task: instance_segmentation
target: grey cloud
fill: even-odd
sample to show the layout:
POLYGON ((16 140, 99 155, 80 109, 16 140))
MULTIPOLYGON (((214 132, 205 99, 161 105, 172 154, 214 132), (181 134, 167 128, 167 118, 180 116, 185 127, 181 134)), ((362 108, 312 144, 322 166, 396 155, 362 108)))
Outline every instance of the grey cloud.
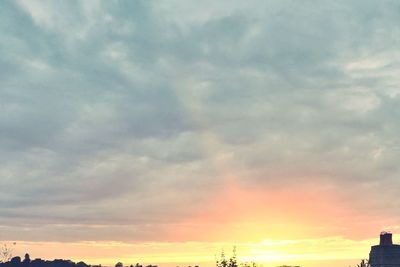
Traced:
MULTIPOLYGON (((22 2, 18 5, 7 1, 2 3, 0 44, 3 52, 0 61, 0 144, 2 148, 0 159, 1 222, 8 227, 19 222, 36 225, 43 222, 57 236, 59 224, 70 224, 76 240, 92 224, 120 224, 136 221, 154 223, 178 222, 186 216, 198 214, 212 204, 214 194, 225 187, 221 178, 223 174, 214 158, 222 153, 231 155, 227 161, 237 173, 240 182, 265 186, 291 186, 293 179, 275 180, 275 176, 300 177, 297 181, 303 183, 321 181, 351 190, 379 179, 379 185, 366 191, 374 196, 374 189, 397 185, 398 134, 398 63, 394 55, 398 55, 398 4, 394 2, 327 2, 264 1, 223 5, 213 3, 196 8, 182 2, 176 7, 149 1, 84 3, 22 2)), ((131 228, 144 238, 152 238, 143 225, 131 228)), ((84 238, 93 239, 99 231, 94 227, 84 238)), ((113 229, 105 238, 124 239, 120 234, 112 235, 113 229)), ((34 241, 39 237, 31 232, 25 234, 34 241)), ((18 229, 15 225, 9 237, 17 236, 18 229)), ((396 199, 394 190, 385 197, 396 199)))

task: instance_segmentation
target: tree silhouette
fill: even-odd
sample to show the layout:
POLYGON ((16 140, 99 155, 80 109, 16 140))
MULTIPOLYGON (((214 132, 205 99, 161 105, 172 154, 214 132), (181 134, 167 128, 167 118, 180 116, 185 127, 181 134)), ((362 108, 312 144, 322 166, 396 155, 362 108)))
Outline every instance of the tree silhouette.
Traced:
MULTIPOLYGON (((4 245, 0 248, 0 263, 2 263, 10 261, 12 257, 12 253, 13 251, 11 247, 6 244, 2 244, 4 245)), ((15 243, 12 244, 15 245, 15 243)))
POLYGON ((369 261, 365 259, 361 260, 360 264, 357 264, 357 267, 370 267, 369 261))
POLYGON ((30 257, 30 256, 27 252, 24 257, 23 263, 25 264, 29 264, 31 262, 30 257))
POLYGON ((233 251, 233 255, 228 259, 226 259, 224 251, 221 252, 221 255, 219 261, 217 258, 216 263, 216 267, 238 267, 238 264, 236 254, 236 249, 234 246, 233 251))

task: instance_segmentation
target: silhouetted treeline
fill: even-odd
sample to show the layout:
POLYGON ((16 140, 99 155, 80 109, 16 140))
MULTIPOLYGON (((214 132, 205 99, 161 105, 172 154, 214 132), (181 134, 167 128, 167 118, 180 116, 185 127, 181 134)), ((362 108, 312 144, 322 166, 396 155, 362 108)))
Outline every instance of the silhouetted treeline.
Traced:
POLYGON ((87 264, 83 262, 80 262, 76 263, 69 260, 56 259, 51 261, 46 260, 38 259, 31 260, 29 254, 26 254, 23 260, 18 256, 14 257, 9 261, 0 263, 0 267, 101 267, 100 265, 96 266, 92 266, 87 264))
MULTIPOLYGON (((26 254, 23 260, 18 256, 14 257, 10 260, 6 262, 0 262, 0 267, 103 267, 100 265, 89 265, 81 261, 77 263, 70 260, 56 259, 51 261, 47 260, 43 260, 39 258, 31 260, 29 254, 26 254)), ((142 265, 137 263, 136 265, 132 265, 129 267, 143 267, 142 265)), ((115 267, 123 267, 123 263, 117 263, 115 267)), ((158 267, 155 265, 149 265, 145 267, 158 267)))

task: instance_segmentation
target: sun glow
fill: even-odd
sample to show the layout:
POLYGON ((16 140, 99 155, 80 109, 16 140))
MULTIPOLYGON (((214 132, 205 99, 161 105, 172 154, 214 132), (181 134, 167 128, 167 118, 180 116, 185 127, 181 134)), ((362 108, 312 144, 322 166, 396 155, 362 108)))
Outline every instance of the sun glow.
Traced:
MULTIPOLYGON (((76 261, 84 261, 91 264, 102 264, 108 266, 114 266, 116 262, 121 261, 125 264, 158 264, 164 266, 185 266, 190 265, 213 266, 223 250, 229 258, 235 246, 239 262, 254 262, 261 263, 265 266, 294 265, 302 265, 307 262, 307 266, 313 266, 312 262, 359 259, 364 257, 370 245, 376 243, 374 240, 359 240, 341 236, 336 234, 338 228, 343 226, 340 221, 331 222, 331 218, 347 218, 352 216, 352 211, 342 207, 340 200, 333 195, 330 188, 315 188, 308 186, 300 186, 295 189, 275 189, 268 192, 254 188, 247 190, 245 186, 231 183, 216 198, 213 206, 206 206, 199 214, 183 219, 179 223, 163 224, 164 240, 150 241, 141 240, 120 242, 112 241, 85 241, 73 243, 49 242, 29 242, 19 241, 15 251, 21 256, 27 251, 34 257, 51 258, 67 258, 76 261), (186 240, 197 240, 192 242, 186 240)), ((107 227, 98 224, 97 228, 107 227)))
POLYGON ((34 257, 39 256, 46 259, 59 258, 61 252, 69 258, 75 261, 83 261, 93 264, 101 264, 112 267, 116 262, 121 261, 125 264, 146 263, 159 264, 163 266, 190 265, 211 266, 215 265, 215 261, 220 255, 223 250, 227 257, 231 256, 235 247, 239 262, 254 262, 261 263, 265 266, 275 266, 283 264, 302 264, 306 262, 313 262, 346 259, 359 259, 368 251, 370 244, 375 244, 377 239, 356 241, 337 236, 324 238, 310 239, 284 240, 267 239, 260 242, 233 243, 229 242, 163 242, 141 243, 107 242, 85 242, 69 243, 47 242, 18 242, 16 247, 15 254, 23 255, 27 251, 34 257))

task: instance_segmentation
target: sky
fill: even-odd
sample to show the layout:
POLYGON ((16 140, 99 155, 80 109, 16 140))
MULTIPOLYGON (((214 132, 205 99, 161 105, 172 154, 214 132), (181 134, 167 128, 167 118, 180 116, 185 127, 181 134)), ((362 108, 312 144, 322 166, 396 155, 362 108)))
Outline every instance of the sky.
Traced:
POLYGON ((368 256, 370 246, 375 244, 380 231, 385 230, 400 234, 400 199, 398 195, 400 167, 400 3, 396 1, 285 1, 175 1, 68 1, 4 0, 0 5, 0 241, 13 245, 15 255, 30 252, 32 258, 66 258, 113 266, 119 259, 124 263, 149 262, 167 266, 190 264, 208 267, 223 250, 229 255, 235 245, 240 261, 260 261, 267 267, 279 264, 300 264, 304 266, 348 266, 368 256))

